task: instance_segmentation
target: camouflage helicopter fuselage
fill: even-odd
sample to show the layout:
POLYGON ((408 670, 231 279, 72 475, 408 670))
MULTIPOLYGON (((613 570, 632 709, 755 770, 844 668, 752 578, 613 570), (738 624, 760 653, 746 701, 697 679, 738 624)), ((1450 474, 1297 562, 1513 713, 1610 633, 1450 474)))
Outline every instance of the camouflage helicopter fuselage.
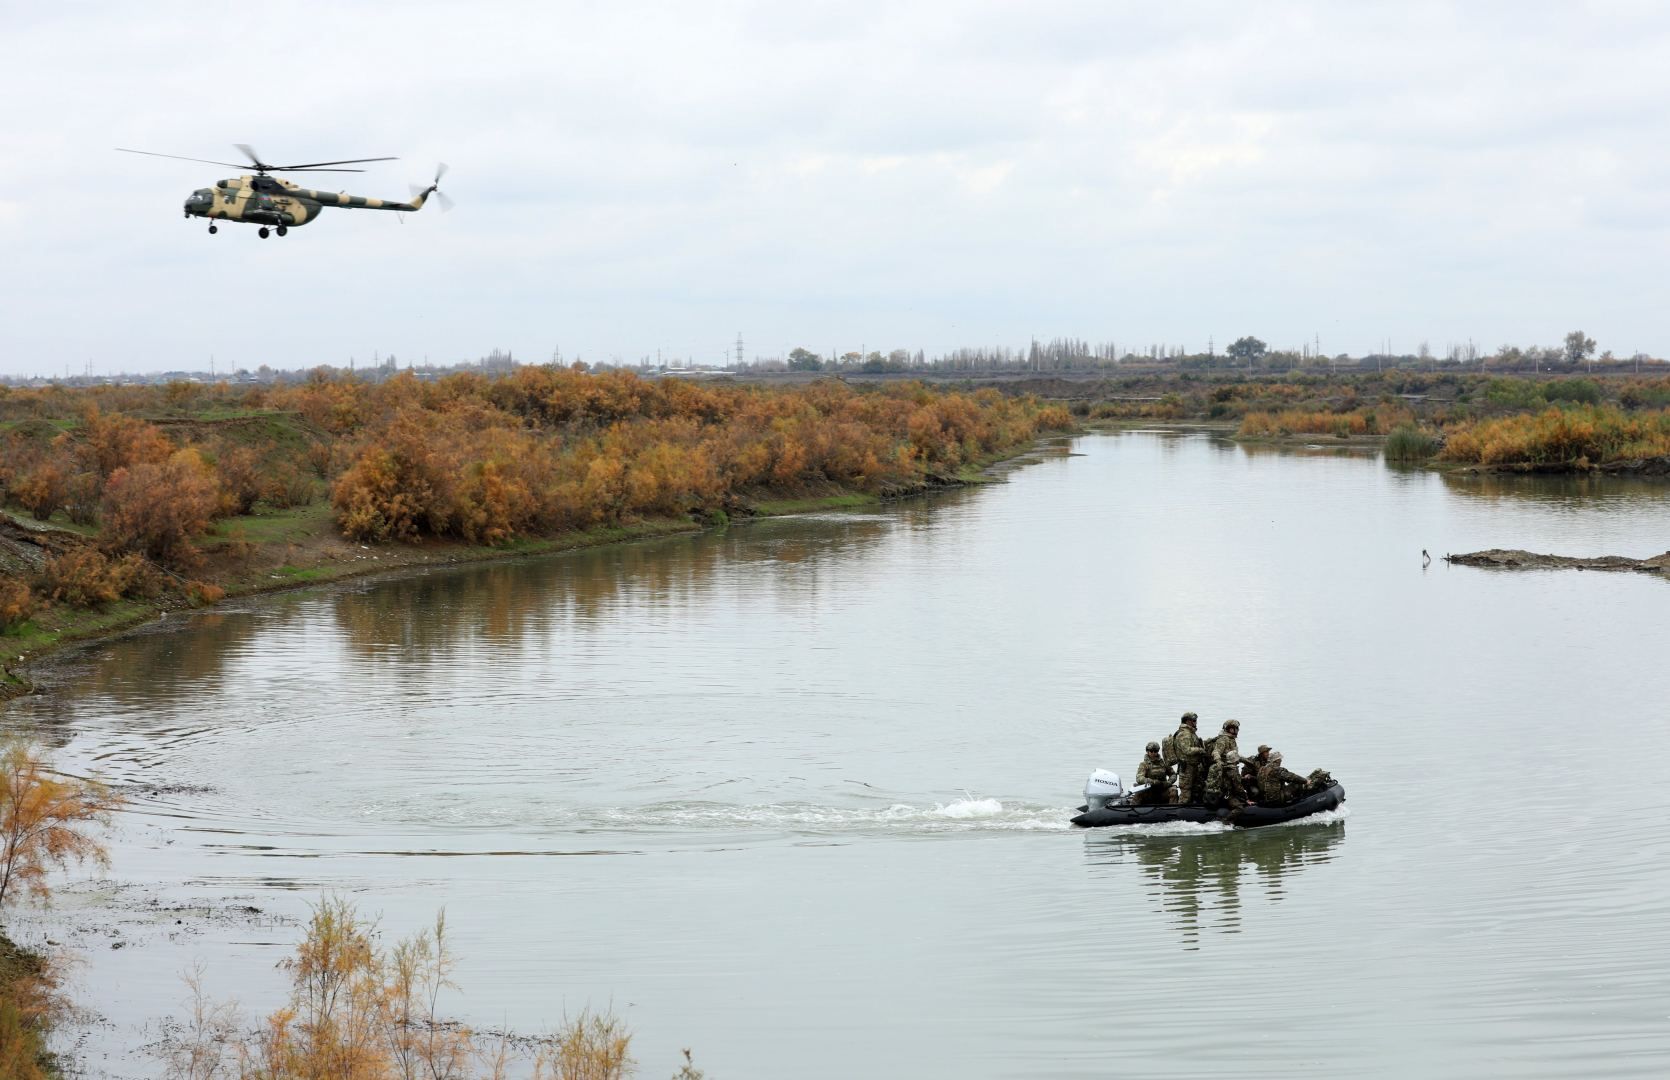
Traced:
POLYGON ((434 186, 417 194, 408 203, 303 188, 291 182, 262 174, 218 180, 213 187, 196 189, 183 205, 185 215, 279 227, 302 226, 315 219, 325 206, 416 212, 421 209, 434 186))

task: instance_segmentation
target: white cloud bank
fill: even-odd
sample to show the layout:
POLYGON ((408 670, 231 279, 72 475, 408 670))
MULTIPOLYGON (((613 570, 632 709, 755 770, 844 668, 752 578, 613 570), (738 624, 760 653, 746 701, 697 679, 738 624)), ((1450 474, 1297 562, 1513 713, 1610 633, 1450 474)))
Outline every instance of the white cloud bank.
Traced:
POLYGON ((4 14, 0 61, 0 373, 204 367, 305 366, 380 353, 452 361, 507 347, 526 359, 676 355, 717 363, 740 329, 753 352, 1023 343, 1031 334, 1199 346, 1250 332, 1281 346, 1319 337, 1328 352, 1468 340, 1551 344, 1578 326, 1615 351, 1670 354, 1655 287, 1666 240, 1670 13, 1653 4, 702 4, 511 4, 343 4, 278 12, 259 5, 72 3, 4 14), (235 141, 287 160, 399 154, 403 160, 336 180, 352 192, 399 197, 446 159, 456 213, 407 216, 332 210, 280 241, 234 225, 212 237, 178 210, 184 195, 230 170, 112 153, 116 145, 231 161, 235 141))

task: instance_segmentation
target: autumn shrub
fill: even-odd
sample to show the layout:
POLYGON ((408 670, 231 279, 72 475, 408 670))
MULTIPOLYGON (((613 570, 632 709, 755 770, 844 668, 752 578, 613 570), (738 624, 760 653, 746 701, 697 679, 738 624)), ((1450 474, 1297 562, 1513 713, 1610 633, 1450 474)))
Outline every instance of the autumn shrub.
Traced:
POLYGON ((187 599, 195 605, 200 606, 216 603, 225 597, 225 589, 217 584, 196 580, 186 581, 185 588, 187 599))
POLYGON ((320 441, 309 442, 305 455, 307 462, 318 478, 325 479, 329 477, 333 467, 335 452, 333 445, 329 443, 320 441))
POLYGON ((586 1009, 576 1018, 566 1023, 549 1045, 536 1056, 533 1080, 619 1080, 630 1075, 635 1063, 629 1053, 631 1036, 623 1022, 612 1015, 596 1013, 586 1009))
POLYGON ((0 990, 0 1076, 10 1080, 48 1080, 53 1075, 47 1071, 49 1059, 45 1041, 38 1027, 29 1023, 20 1008, 0 990))
POLYGON ((34 594, 25 582, 13 577, 0 578, 0 632, 27 621, 34 614, 36 607, 34 594))
POLYGON ((64 505, 68 495, 68 476, 63 468, 55 461, 43 461, 15 481, 11 493, 13 498, 39 521, 46 521, 64 505))
POLYGON ((177 447, 156 426, 140 419, 119 413, 109 414, 102 412, 95 403, 83 410, 80 423, 82 444, 89 458, 89 464, 102 477, 109 478, 116 470, 140 464, 160 464, 168 459, 177 447))
POLYGON ((141 555, 129 552, 111 560, 94 548, 82 548, 45 561, 40 580, 40 591, 51 600, 81 607, 99 606, 126 597, 152 597, 160 590, 161 582, 155 568, 141 555))
POLYGON ((62 1016, 67 1004, 60 992, 60 970, 48 955, 22 948, 0 932, 0 1076, 8 1080, 54 1080, 60 1075, 46 1044, 51 1024, 62 1016))
POLYGON ((1242 420, 1238 433, 1245 437, 1264 437, 1298 434, 1332 435, 1340 438, 1383 434, 1402 424, 1413 424, 1413 414, 1407 409, 1384 405, 1379 407, 1356 406, 1342 411, 1289 409, 1278 412, 1260 411, 1249 412, 1242 420))
POLYGON ((214 466, 219 483, 218 516, 240 516, 249 514, 262 494, 264 485, 261 457, 254 449, 246 446, 223 446, 217 449, 214 466))
POLYGON ((802 491, 832 485, 859 491, 890 491, 1032 438, 1039 430, 1071 427, 1069 411, 985 389, 975 394, 936 393, 919 384, 895 384, 871 393, 829 380, 791 391, 693 386, 676 381, 648 381, 625 372, 594 375, 559 369, 523 369, 502 380, 455 376, 430 384, 399 377, 367 393, 364 413, 375 416, 331 488, 332 505, 343 533, 361 540, 414 540, 429 534, 495 544, 522 535, 688 514, 704 518, 744 491, 802 491))
POLYGON ((1670 410, 1628 412, 1611 406, 1563 408, 1549 408, 1539 413, 1520 414, 1462 425, 1448 433, 1442 457, 1446 461, 1487 465, 1524 465, 1575 464, 1581 459, 1593 464, 1670 455, 1670 410))
POLYGON ((192 540, 207 528, 217 508, 219 491, 215 478, 195 449, 188 448, 174 452, 163 464, 147 463, 116 469, 107 482, 104 503, 104 539, 111 549, 138 552, 164 565, 189 566, 196 563, 199 554, 192 540))
POLYGON ((108 827, 119 800, 98 782, 56 774, 48 768, 38 749, 26 740, 13 736, 0 742, 0 907, 23 897, 44 901, 48 896, 47 871, 74 863, 108 864, 107 853, 95 834, 108 827))
POLYGON ((293 462, 281 461, 269 468, 263 478, 260 498, 275 508, 285 509, 312 504, 317 495, 317 485, 313 476, 293 462))

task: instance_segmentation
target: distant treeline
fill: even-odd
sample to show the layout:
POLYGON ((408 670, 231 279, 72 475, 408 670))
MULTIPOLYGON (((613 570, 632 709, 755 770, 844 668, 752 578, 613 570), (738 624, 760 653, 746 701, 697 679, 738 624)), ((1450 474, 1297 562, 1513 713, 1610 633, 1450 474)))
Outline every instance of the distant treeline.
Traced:
MULTIPOLYGON (((1024 346, 962 346, 931 357, 922 349, 818 351, 799 346, 779 355, 725 355, 721 361, 642 356, 639 360, 574 358, 569 366, 581 371, 700 372, 722 368, 734 375, 767 375, 779 372, 824 372, 832 374, 916 374, 926 376, 1014 373, 1240 373, 1244 375, 1418 371, 1433 373, 1557 374, 1664 373, 1665 362, 1639 351, 1626 355, 1597 350, 1596 341, 1575 330, 1554 346, 1504 344, 1488 351, 1471 342, 1446 344, 1438 351, 1423 341, 1412 351, 1395 351, 1390 347, 1360 355, 1322 353, 1319 341, 1277 348, 1250 334, 1218 346, 1209 340, 1206 349, 1168 343, 1133 344, 1068 337, 1033 339, 1024 346)), ((306 370, 276 370, 264 365, 253 372, 240 369, 230 375, 180 371, 144 376, 65 375, 63 385, 229 381, 234 385, 289 383, 350 375, 372 382, 390 378, 405 371, 430 382, 463 371, 498 375, 526 366, 511 353, 497 348, 476 360, 402 367, 394 355, 376 357, 370 365, 327 366, 306 370)), ((39 387, 61 381, 43 377, 0 379, 0 384, 39 387)), ((558 348, 551 366, 563 366, 558 348)))

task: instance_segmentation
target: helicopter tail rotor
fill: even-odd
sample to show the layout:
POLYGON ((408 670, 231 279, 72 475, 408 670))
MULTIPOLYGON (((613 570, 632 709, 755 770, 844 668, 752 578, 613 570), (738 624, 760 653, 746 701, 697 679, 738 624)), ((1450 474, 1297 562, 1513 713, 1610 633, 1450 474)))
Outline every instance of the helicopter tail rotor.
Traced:
POLYGON ((448 170, 448 166, 444 163, 438 163, 433 181, 428 188, 420 188, 416 185, 411 185, 414 202, 420 206, 430 195, 434 196, 437 203, 443 212, 449 212, 454 208, 454 203, 445 193, 439 190, 439 182, 448 170))

